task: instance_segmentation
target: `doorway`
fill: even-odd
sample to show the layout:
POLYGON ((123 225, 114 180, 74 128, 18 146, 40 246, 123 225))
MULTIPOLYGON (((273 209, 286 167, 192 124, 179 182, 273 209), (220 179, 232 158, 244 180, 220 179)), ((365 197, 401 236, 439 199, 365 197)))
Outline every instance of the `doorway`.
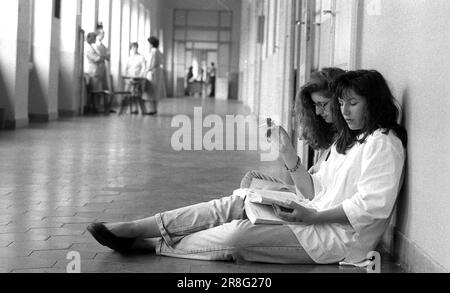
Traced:
POLYGON ((194 80, 203 84, 204 89, 203 94, 207 91, 207 74, 209 68, 213 62, 217 70, 217 77, 228 80, 228 76, 230 71, 231 49, 232 13, 228 11, 221 11, 176 9, 174 13, 174 25, 173 42, 174 46, 173 65, 173 87, 175 96, 184 96, 186 91, 188 70, 192 65, 194 80))

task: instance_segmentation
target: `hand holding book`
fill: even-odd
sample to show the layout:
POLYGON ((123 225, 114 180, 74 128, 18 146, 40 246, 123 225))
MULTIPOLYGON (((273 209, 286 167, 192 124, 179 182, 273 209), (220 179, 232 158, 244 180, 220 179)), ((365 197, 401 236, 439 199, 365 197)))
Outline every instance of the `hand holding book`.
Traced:
POLYGON ((248 189, 244 191, 246 195, 245 206, 248 218, 255 224, 294 224, 298 223, 307 224, 312 224, 312 221, 316 212, 315 210, 308 208, 302 204, 300 199, 296 194, 287 192, 281 192, 269 190, 256 190, 248 189))
POLYGON ((280 205, 276 204, 273 205, 274 211, 276 216, 283 220, 287 222, 296 222, 306 224, 314 224, 314 220, 317 214, 317 211, 303 206, 296 202, 292 202, 280 205))

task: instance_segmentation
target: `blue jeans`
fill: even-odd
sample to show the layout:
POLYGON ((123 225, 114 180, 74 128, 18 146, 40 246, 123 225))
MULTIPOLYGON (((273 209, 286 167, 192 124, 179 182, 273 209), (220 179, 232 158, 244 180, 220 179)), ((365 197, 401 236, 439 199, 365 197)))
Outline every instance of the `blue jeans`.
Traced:
POLYGON ((159 241, 155 252, 159 255, 197 260, 240 261, 285 264, 313 264, 312 259, 307 254, 289 227, 276 225, 253 225, 246 217, 244 206, 244 200, 237 195, 223 198, 155 215, 162 237, 159 241))

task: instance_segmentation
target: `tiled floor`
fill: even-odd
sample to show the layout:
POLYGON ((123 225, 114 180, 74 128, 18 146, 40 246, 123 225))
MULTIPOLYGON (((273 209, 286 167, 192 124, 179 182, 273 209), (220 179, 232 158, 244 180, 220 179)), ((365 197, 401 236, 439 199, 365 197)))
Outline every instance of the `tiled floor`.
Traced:
MULTIPOLYGON (((161 273, 243 272, 247 273, 264 272, 309 272, 356 273, 364 271, 351 268, 341 268, 337 266, 288 266, 257 264, 241 264, 182 260, 141 254, 122 256, 97 244, 85 230, 87 224, 94 221, 124 221, 150 216, 157 212, 208 200, 229 194, 238 187, 241 178, 249 169, 258 169, 277 176, 281 169, 278 163, 261 163, 258 153, 249 151, 219 152, 174 152, 171 147, 171 137, 176 129, 171 128, 172 117, 177 114, 186 114, 192 117, 194 107, 203 107, 205 113, 227 114, 246 113, 242 105, 235 102, 216 102, 212 100, 180 99, 171 99, 163 102, 160 117, 127 116, 104 116, 64 119, 46 124, 34 124, 24 130, 0 131, 0 273, 12 272, 16 273, 35 272, 64 273, 69 262, 66 255, 73 250, 81 254, 81 272, 156 272, 161 273)), ((400 272, 399 268, 384 258, 383 271, 400 272)))

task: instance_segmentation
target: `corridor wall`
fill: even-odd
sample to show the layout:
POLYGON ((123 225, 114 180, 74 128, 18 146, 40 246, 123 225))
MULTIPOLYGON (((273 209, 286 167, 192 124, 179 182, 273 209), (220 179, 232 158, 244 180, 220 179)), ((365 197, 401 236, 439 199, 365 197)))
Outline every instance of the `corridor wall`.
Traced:
POLYGON ((450 35, 448 35, 450 2, 445 0, 423 1, 395 0, 373 0, 364 2, 361 20, 358 62, 361 68, 373 68, 379 70, 388 79, 396 97, 403 106, 403 122, 409 133, 408 160, 405 185, 399 204, 395 251, 399 260, 410 272, 450 272, 450 214, 447 209, 450 205, 450 185, 447 180, 450 176, 450 109, 450 85, 448 81, 450 62, 450 35))
MULTIPOLYGON (((448 82, 448 74, 450 66, 450 36, 447 31, 450 23, 447 13, 450 9, 450 2, 445 0, 428 1, 390 0, 360 0, 356 31, 357 37, 355 67, 380 71, 387 79, 403 109, 403 123, 409 132, 408 157, 405 184, 398 202, 397 220, 393 247, 387 247, 409 272, 450 272, 450 230, 448 226, 450 219, 450 186, 447 182, 450 175, 450 127, 450 86, 448 82)), ((293 7, 288 1, 260 0, 242 0, 242 24, 239 99, 260 116, 281 115, 281 125, 288 126, 289 114, 284 106, 290 103, 286 99, 292 98, 289 87, 293 85, 289 68, 291 59, 287 51, 292 50, 290 38, 292 31, 288 28, 294 24, 287 11, 293 7), (278 42, 274 48, 271 44, 275 41, 270 36, 271 18, 274 2, 281 6, 276 27, 279 33, 278 42)))

